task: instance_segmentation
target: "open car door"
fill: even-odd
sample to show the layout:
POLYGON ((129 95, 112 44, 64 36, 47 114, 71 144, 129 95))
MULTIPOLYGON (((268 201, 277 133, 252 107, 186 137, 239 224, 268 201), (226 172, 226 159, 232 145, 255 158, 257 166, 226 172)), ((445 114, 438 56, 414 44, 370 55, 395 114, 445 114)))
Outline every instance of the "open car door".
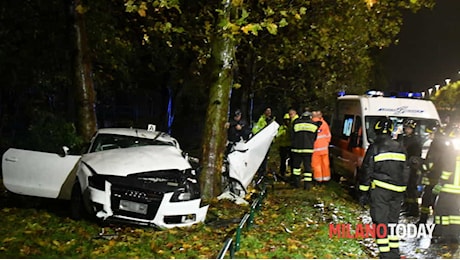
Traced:
POLYGON ((228 154, 229 170, 229 176, 234 179, 240 182, 240 183, 245 190, 251 182, 265 157, 277 132, 279 125, 277 122, 272 122, 251 138, 246 142, 237 143, 234 151, 228 154))
POLYGON ((69 155, 62 157, 57 154, 51 153, 41 152, 10 148, 4 154, 2 158, 3 183, 9 191, 17 194, 26 195, 49 198, 56 198, 61 197, 66 198, 70 198, 70 191, 62 191, 65 195, 61 194, 61 190, 66 182, 73 182, 75 178, 77 164, 81 156, 69 155))

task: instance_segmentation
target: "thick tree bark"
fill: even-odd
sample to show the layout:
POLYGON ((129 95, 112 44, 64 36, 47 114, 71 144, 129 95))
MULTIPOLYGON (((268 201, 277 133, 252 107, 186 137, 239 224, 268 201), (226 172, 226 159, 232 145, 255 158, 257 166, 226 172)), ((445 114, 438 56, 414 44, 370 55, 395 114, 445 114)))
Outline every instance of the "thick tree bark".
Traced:
MULTIPOLYGON (((211 83, 209 95, 209 102, 207 111, 203 136, 202 153, 202 160, 203 170, 200 177, 203 199, 208 200, 217 197, 222 190, 221 183, 221 174, 224 154, 227 137, 227 132, 225 126, 227 119, 233 76, 234 46, 234 40, 225 36, 223 30, 219 30, 213 42, 212 49, 212 54, 211 83)), ((220 20, 230 18, 231 6, 230 0, 224 2, 224 11, 221 15, 220 20)))
POLYGON ((76 90, 76 99, 78 127, 78 131, 85 141, 89 141, 97 129, 97 123, 95 107, 95 102, 96 98, 93 81, 91 77, 92 70, 91 61, 87 38, 83 12, 82 9, 82 0, 75 0, 72 7, 72 11, 74 18, 74 29, 76 53, 75 52, 74 82, 76 90))

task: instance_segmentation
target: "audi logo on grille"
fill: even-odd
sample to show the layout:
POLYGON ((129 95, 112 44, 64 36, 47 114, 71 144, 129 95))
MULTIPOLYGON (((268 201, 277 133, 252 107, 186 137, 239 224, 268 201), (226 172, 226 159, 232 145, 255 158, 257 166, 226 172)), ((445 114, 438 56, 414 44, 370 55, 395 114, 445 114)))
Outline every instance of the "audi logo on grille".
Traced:
POLYGON ((137 198, 143 198, 147 197, 147 194, 145 192, 129 190, 130 191, 126 191, 124 195, 127 196, 137 198))

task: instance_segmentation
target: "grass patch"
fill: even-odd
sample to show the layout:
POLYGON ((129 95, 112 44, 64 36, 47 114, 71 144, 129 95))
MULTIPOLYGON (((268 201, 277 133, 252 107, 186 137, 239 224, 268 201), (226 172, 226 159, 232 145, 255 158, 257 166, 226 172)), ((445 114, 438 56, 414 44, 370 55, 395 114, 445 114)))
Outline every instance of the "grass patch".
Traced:
MULTIPOLYGON (((249 206, 240 206, 228 201, 212 202, 208 213, 206 223, 187 228, 178 228, 166 230, 135 226, 111 225, 103 225, 87 220, 75 221, 67 217, 67 203, 53 200, 25 198, 22 202, 8 196, 3 190, 0 194, 0 218, 4 221, 0 228, 0 258, 7 258, 201 258, 216 258, 227 237, 233 237, 237 226, 243 215, 249 211, 249 206)), ((310 191, 294 189, 283 183, 274 183, 274 190, 269 186, 269 192, 255 216, 253 225, 242 233, 240 250, 236 252, 235 257, 240 258, 369 258, 366 249, 359 241, 334 238, 329 238, 329 223, 357 223, 360 210, 358 206, 338 184, 331 182, 328 186, 316 187, 310 191)))

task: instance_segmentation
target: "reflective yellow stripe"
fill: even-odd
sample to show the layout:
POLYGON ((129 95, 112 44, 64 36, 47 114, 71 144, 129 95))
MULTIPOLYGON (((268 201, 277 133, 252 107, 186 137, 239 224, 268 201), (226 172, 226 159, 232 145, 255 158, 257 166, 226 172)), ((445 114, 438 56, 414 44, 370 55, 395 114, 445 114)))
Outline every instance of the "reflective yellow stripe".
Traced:
POLYGON ((310 176, 311 178, 312 174, 311 172, 306 172, 302 175, 306 176, 310 176))
POLYGON ((399 248, 399 242, 389 242, 389 244, 388 244, 390 248, 399 248))
POLYGON ((399 192, 404 192, 406 190, 406 186, 399 186, 383 182, 384 181, 377 180, 373 180, 373 183, 377 186, 385 189, 394 191, 399 192))
POLYGON ((440 216, 435 216, 435 224, 441 224, 441 220, 440 216))
POLYGON ((444 180, 448 180, 450 176, 452 173, 453 172, 444 171, 443 170, 440 178, 444 180))
POLYGON ((405 202, 409 203, 413 203, 418 202, 418 198, 407 198, 406 197, 405 202))
POLYGON ((293 128, 295 133, 296 132, 303 131, 316 132, 318 128, 318 126, 314 124, 310 123, 298 123, 293 125, 295 126, 293 128))
POLYGON ((359 190, 364 191, 368 191, 369 190, 369 186, 364 185, 360 185, 359 188, 359 190))
POLYGON ((441 224, 444 225, 448 225, 450 224, 450 220, 449 216, 441 216, 441 224))
POLYGON ((315 151, 312 149, 291 149, 291 152, 300 153, 312 153, 315 151))
POLYGON ((460 161, 458 161, 458 157, 457 156, 456 167, 454 178, 454 180, 453 184, 458 186, 459 184, 460 186, 460 161))
POLYGON ((441 189, 441 191, 447 193, 460 194, 460 186, 449 184, 444 184, 441 189))
POLYGON ((390 152, 386 153, 383 153, 375 156, 374 158, 374 162, 378 162, 390 160, 399 161, 405 161, 406 159, 406 158, 405 154, 399 153, 395 153, 390 152))
POLYGON ((310 177, 304 177, 303 180, 306 181, 311 182, 312 180, 312 178, 310 177))
POLYGON ((301 173, 301 169, 299 168, 294 168, 293 171, 293 175, 300 175, 301 173))
POLYGON ((381 246, 383 247, 378 247, 379 251, 382 252, 389 252, 390 251, 390 247, 388 246, 381 246))
POLYGON ((420 211, 422 212, 420 213, 430 214, 430 209, 431 208, 422 206, 420 211))
POLYGON ((422 177, 422 179, 421 183, 425 185, 430 185, 430 181, 429 178, 425 177, 422 177))
POLYGON ((376 239, 376 243, 379 244, 387 244, 389 243, 389 239, 387 238, 379 238, 381 239, 376 239))
POLYGON ((449 224, 460 224, 460 216, 451 215, 450 217, 449 215, 449 224))

